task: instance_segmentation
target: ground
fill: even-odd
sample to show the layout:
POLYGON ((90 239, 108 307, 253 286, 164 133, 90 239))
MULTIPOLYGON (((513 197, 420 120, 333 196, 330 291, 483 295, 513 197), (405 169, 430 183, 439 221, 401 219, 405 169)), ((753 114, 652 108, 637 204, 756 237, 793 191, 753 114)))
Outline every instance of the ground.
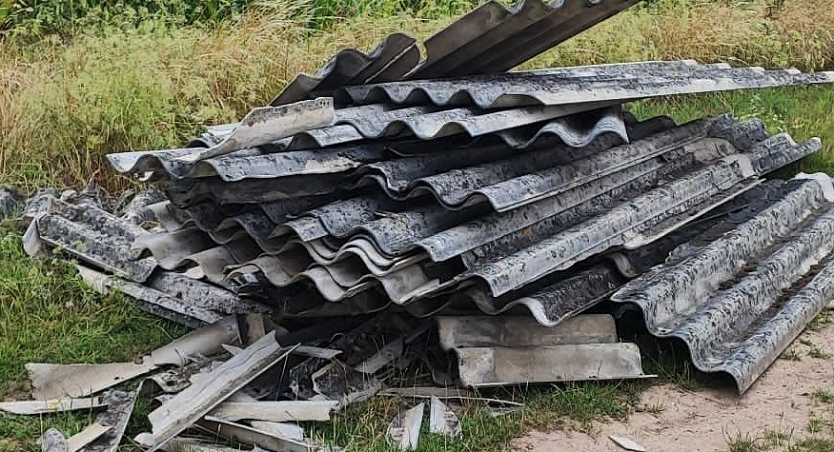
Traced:
POLYGON ((827 352, 834 350, 834 325, 826 324, 802 334, 794 343, 742 397, 727 389, 699 388, 691 390, 672 384, 662 384, 650 387, 641 394, 637 409, 625 422, 594 422, 590 433, 566 430, 530 432, 512 443, 516 451, 543 452, 552 450, 614 452, 624 450, 609 440, 609 434, 625 437, 637 442, 652 452, 753 452, 768 451, 817 452, 834 450, 834 361, 827 352))

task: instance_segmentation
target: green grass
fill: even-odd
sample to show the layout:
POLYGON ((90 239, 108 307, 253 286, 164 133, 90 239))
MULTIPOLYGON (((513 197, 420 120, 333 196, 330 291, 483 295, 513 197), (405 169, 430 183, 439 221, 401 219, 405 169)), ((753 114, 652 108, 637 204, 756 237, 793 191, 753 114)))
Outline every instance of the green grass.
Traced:
POLYGON ((795 348, 790 348, 792 349, 786 351, 782 354, 780 358, 785 360, 792 361, 800 361, 801 357, 795 348))
POLYGON ((830 310, 824 310, 814 318, 810 324, 806 328, 806 330, 813 331, 818 331, 824 328, 832 323, 832 314, 830 310))
MULTIPOLYGON (((58 258, 32 260, 22 251, 19 234, 3 229, 0 233, 0 312, 0 398, 25 399, 27 375, 24 366, 28 362, 81 363, 98 363, 130 360, 166 343, 186 331, 182 328, 141 312, 118 295, 101 296, 90 289, 80 279, 71 264, 58 258)), ((39 450, 31 441, 53 425, 67 435, 76 433, 91 423, 95 413, 77 412, 43 417, 25 417, 0 414, 0 451, 39 450)))
POLYGON ((818 418, 813 418, 809 420, 807 428, 808 432, 814 434, 819 433, 822 431, 824 424, 823 420, 818 418))
POLYGON ((827 389, 818 389, 813 393, 813 397, 820 402, 826 404, 831 404, 834 400, 834 393, 827 389))
MULTIPOLYGON (((277 2, 269 0, 125 0, 118 2, 95 0, 79 2, 68 2, 64 0, 2 0, 0 4, 0 30, 9 35, 30 39, 54 34, 71 36, 85 30, 97 29, 103 25, 135 26, 149 21, 162 22, 176 26, 214 26, 218 24, 237 20, 245 14, 269 12, 286 6, 286 2, 277 2)), ((304 25, 313 29, 328 29, 342 21, 359 16, 386 17, 398 14, 406 14, 419 19, 443 17, 464 12, 479 4, 476 0, 300 0, 295 9, 299 19, 304 25)))
POLYGON ((772 429, 767 429, 764 433, 764 442, 768 448, 780 448, 790 444, 792 435, 793 432, 789 433, 785 433, 781 431, 772 429))
POLYGON ((683 97, 658 101, 645 101, 632 104, 631 109, 638 117, 643 118, 659 115, 667 115, 679 122, 692 120, 704 116, 731 113, 740 118, 756 117, 762 120, 772 133, 783 131, 789 133, 798 141, 819 137, 823 144, 822 150, 790 168, 791 171, 818 172, 834 173, 834 116, 830 112, 830 107, 834 102, 834 86, 772 89, 683 97))
POLYGON ((802 345, 808 347, 808 354, 811 358, 818 359, 822 359, 826 360, 831 358, 831 354, 827 352, 815 344, 811 341, 807 339, 800 339, 799 342, 802 345))
POLYGON ((727 438, 727 443, 729 448, 729 452, 764 452, 764 449, 759 440, 752 438, 747 434, 740 434, 727 438))
POLYGON ((811 438, 809 439, 805 439, 792 446, 788 450, 788 452, 827 452, 834 451, 834 440, 823 438, 811 438))
MULTIPOLYGON (((641 389, 646 386, 641 383, 608 383, 590 382, 529 389, 516 400, 525 403, 520 410, 497 417, 492 416, 484 407, 477 404, 466 404, 464 413, 460 418, 463 435, 460 440, 452 440, 443 436, 428 434, 428 426, 424 421, 418 451, 478 451, 489 452, 506 450, 510 440, 530 429, 569 428, 591 433, 593 421, 609 419, 624 420, 633 411, 641 389)), ((400 411, 417 403, 398 398, 376 397, 369 402, 349 407, 344 414, 338 414, 330 423, 319 423, 311 426, 311 435, 321 441, 338 444, 349 450, 376 451, 394 451, 385 441, 385 434, 388 423, 400 411)))

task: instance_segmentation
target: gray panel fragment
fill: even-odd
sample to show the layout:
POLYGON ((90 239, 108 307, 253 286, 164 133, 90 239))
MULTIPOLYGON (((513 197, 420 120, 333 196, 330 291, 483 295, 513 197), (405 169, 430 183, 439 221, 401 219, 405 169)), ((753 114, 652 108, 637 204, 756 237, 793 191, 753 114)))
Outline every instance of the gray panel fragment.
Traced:
POLYGON ((482 387, 551 382, 596 380, 618 380, 650 377, 643 373, 639 348, 633 343, 607 343, 605 344, 582 344, 519 348, 493 347, 477 347, 457 349, 460 376, 462 384, 472 387, 482 387))
POLYGON ((36 216, 30 225, 24 241, 30 243, 27 251, 32 250, 33 240, 43 241, 94 266, 136 282, 145 282, 158 264, 152 259, 144 258, 136 260, 127 259, 131 245, 137 239, 146 235, 145 231, 129 222, 123 221, 103 210, 89 205, 75 206, 51 197, 44 206, 44 210, 36 216))

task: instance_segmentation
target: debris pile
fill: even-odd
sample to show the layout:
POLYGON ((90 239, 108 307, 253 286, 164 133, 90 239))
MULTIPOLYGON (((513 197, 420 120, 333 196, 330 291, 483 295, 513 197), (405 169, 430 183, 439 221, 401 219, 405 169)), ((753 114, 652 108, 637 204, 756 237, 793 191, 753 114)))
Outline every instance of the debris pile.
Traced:
MULTIPOLYGON (((212 127, 184 149, 110 154, 113 168, 154 185, 120 209, 90 192, 65 196, 44 192, 31 199, 24 216, 26 249, 31 255, 56 246, 79 260, 80 275, 100 291, 123 290, 144 310, 196 329, 192 333, 134 363, 99 365, 30 364, 35 401, 0 405, 0 409, 29 414, 79 407, 106 408, 88 437, 66 439, 87 451, 118 443, 135 396, 153 391, 159 406, 149 416, 153 429, 134 440, 153 451, 184 443, 200 446, 208 433, 274 451, 319 449, 293 422, 329 420, 330 413, 377 394, 398 394, 387 382, 410 366, 424 366, 444 392, 413 388, 407 395, 430 398, 429 431, 459 437, 457 417, 437 398, 454 390, 457 398, 476 397, 461 389, 545 382, 645 378, 638 345, 621 341, 617 321, 686 343, 698 370, 729 374, 743 394, 834 295, 834 185, 827 175, 800 175, 789 181, 762 178, 820 149, 818 138, 798 143, 785 133, 769 134, 760 120, 719 116, 678 124, 665 116, 640 121, 621 107, 629 101, 673 95, 834 82, 834 74, 697 64, 691 61, 648 62, 505 72, 636 1, 566 1, 554 6, 531 0, 510 9, 488 2, 426 41, 423 59, 414 39, 396 33, 367 55, 351 49, 338 53, 316 76, 299 75, 269 106, 255 109, 239 123, 212 127), (142 377, 132 394, 111 390, 115 385, 142 377)), ((386 435, 399 448, 416 449, 425 406, 421 403, 395 417, 386 435)), ((58 432, 48 432, 42 444, 61 442, 58 432)))

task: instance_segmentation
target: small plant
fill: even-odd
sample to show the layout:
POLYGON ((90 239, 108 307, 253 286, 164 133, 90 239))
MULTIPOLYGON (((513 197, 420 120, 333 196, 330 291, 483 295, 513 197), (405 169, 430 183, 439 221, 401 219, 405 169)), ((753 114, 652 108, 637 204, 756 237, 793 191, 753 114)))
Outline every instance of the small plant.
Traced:
POLYGON ((825 404, 831 404, 834 400, 834 393, 828 390, 824 389, 817 389, 812 395, 813 398, 825 404))
POLYGON ((16 0, 0 0, 0 32, 1 32, 10 28, 12 19, 17 9, 16 0))
POLYGON ((809 356, 816 359, 829 359, 832 355, 823 350, 811 341, 807 339, 800 339, 799 343, 806 346, 809 348, 808 353, 809 356))
POLYGON ((818 433, 822 431, 824 425, 823 420, 815 417, 815 418, 810 419, 808 425, 808 431, 813 434, 814 434, 818 433))
POLYGON ((788 444, 790 439, 790 435, 780 431, 776 430, 769 429, 765 431, 764 436, 765 443, 767 444, 768 448, 780 447, 788 444))
POLYGON ((747 434, 742 435, 741 432, 734 437, 726 439, 730 452, 763 452, 764 449, 759 445, 757 440, 752 438, 747 434))
POLYGON ((817 359, 829 359, 831 356, 831 354, 827 352, 816 346, 811 346, 808 353, 810 357, 817 359))
POLYGON ((790 361, 800 361, 801 357, 798 352, 794 349, 790 349, 781 355, 781 359, 787 360, 790 361))
POLYGON ((828 325, 832 323, 832 317, 830 311, 824 311, 819 314, 811 321, 807 327, 807 330, 814 331, 818 331, 828 325))
POLYGON ((788 449, 788 452, 829 452, 834 450, 834 441, 829 439, 817 438, 808 438, 810 439, 805 439, 792 446, 788 449))

